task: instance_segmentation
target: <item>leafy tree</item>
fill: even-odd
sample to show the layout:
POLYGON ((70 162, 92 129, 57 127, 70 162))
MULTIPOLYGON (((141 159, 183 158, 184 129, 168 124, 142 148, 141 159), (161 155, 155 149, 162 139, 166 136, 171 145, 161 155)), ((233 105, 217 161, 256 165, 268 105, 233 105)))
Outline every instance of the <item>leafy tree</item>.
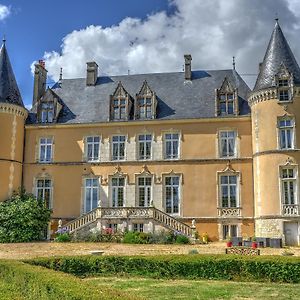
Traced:
POLYGON ((43 232, 47 227, 50 220, 51 210, 47 208, 42 200, 38 200, 31 194, 29 194, 24 191, 20 191, 4 202, 0 203, 0 242, 4 243, 7 242, 26 242, 35 241, 43 239, 43 232))

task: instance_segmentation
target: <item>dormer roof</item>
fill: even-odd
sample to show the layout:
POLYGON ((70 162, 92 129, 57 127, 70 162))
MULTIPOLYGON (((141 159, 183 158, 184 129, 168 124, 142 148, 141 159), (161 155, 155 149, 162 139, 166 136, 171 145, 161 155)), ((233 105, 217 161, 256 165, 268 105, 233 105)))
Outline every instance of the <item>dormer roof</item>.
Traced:
POLYGON ((24 107, 24 105, 22 99, 13 71, 9 58, 6 48, 5 42, 4 42, 1 48, 0 53, 0 102, 4 103, 8 103, 18 105, 24 107))
POLYGON ((264 57, 264 59, 261 65, 258 77, 255 86, 254 91, 272 87, 274 82, 274 77, 279 71, 283 64, 293 76, 295 84, 300 84, 300 69, 298 64, 292 52, 277 20, 264 57))

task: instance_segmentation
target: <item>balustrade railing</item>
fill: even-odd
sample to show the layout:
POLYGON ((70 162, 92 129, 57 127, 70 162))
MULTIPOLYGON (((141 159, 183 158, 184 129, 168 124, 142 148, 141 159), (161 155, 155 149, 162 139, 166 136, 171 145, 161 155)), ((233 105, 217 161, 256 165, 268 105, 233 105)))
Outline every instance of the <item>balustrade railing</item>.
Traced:
POLYGON ((237 208, 218 208, 218 216, 221 217, 237 217, 241 216, 241 211, 242 211, 240 207, 235 207, 237 208))
POLYGON ((282 214, 286 216, 298 216, 299 214, 299 205, 295 204, 284 204, 282 207, 282 214))

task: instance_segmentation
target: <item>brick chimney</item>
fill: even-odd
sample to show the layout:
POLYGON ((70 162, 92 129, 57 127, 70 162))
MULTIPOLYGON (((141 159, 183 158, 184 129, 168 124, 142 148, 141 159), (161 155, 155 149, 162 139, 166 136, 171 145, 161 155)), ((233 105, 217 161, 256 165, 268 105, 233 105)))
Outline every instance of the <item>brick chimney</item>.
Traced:
POLYGON ((86 85, 89 86, 95 86, 97 81, 98 73, 98 66, 96 62, 87 62, 87 68, 86 85))
POLYGON ((34 79, 33 98, 32 106, 34 107, 38 100, 42 97, 45 92, 46 88, 47 72, 47 71, 45 68, 45 63, 43 60, 39 60, 37 64, 35 64, 34 79))
POLYGON ((185 80, 190 80, 188 81, 192 80, 192 73, 191 66, 192 56, 190 54, 186 54, 184 55, 185 63, 185 69, 184 67, 185 73, 185 80))

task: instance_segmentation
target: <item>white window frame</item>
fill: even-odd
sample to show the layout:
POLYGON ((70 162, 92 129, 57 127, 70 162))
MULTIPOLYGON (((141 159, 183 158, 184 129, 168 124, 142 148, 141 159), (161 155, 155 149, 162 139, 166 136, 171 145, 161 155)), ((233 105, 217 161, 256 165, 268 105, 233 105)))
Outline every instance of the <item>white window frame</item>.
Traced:
POLYGON ((133 231, 136 232, 144 232, 145 228, 144 223, 133 223, 133 231))
POLYGON ((137 198, 137 206, 140 207, 150 207, 153 200, 153 177, 151 176, 138 176, 136 179, 136 185, 137 192, 136 190, 137 198), (140 205, 141 199, 140 200, 141 195, 141 191, 143 188, 144 198, 144 204, 142 205, 140 205), (140 180, 142 180, 145 182, 142 184, 140 184, 140 180), (150 185, 146 182, 150 180, 150 185), (146 201, 147 197, 150 200, 146 201))
POLYGON ((163 156, 165 160, 176 160, 180 159, 181 137, 181 136, 180 132, 172 131, 168 132, 164 132, 163 136, 164 138, 164 154, 163 156), (175 150, 173 143, 177 141, 173 137, 173 135, 178 135, 177 144, 178 142, 177 149, 177 155, 175 158, 174 153, 174 148, 175 150), (167 143, 170 142, 171 142, 171 153, 170 157, 168 157, 167 152, 167 143), (167 135, 172 135, 171 139, 167 139, 167 135))
POLYGON ((85 142, 85 155, 86 161, 91 162, 98 162, 100 161, 100 157, 101 137, 97 135, 93 136, 86 136, 84 140, 85 142), (91 145, 92 149, 92 155, 90 159, 89 157, 89 145, 91 145), (99 154, 95 155, 95 147, 98 143, 98 153, 99 154), (100 140, 97 142, 95 142, 96 137, 97 138, 100 140), (93 139, 93 141, 88 141, 89 139, 93 139))
POLYGON ((296 165, 291 165, 293 166, 280 166, 280 185, 281 193, 280 191, 281 199, 281 204, 284 205, 298 205, 299 203, 298 190, 298 169, 296 165), (292 182, 293 183, 294 195, 293 194, 294 199, 294 203, 290 203, 291 201, 290 193, 290 189, 289 188, 288 195, 288 203, 285 202, 285 194, 284 183, 286 182, 290 183, 292 182), (285 170, 293 170, 293 177, 291 177, 283 178, 284 169, 285 170))
POLYGON ((240 176, 239 172, 219 172, 218 175, 218 207, 221 208, 239 208, 241 207, 240 190, 240 176), (222 176, 235 176, 236 178, 236 184, 235 182, 236 188, 236 206, 231 206, 230 199, 230 188, 228 194, 229 195, 227 200, 228 202, 228 206, 223 206, 222 193, 222 186, 226 186, 229 187, 235 185, 228 182, 228 184, 222 184, 221 179, 222 176))
POLYGON ((153 147, 153 135, 150 133, 142 133, 137 136, 137 159, 140 160, 150 160, 152 159, 153 147), (141 144, 143 144, 145 151, 147 143, 150 143, 150 156, 146 157, 148 156, 144 154, 142 157, 140 154, 141 144), (140 141, 140 137, 143 137, 141 136, 147 137, 145 136, 150 136, 150 140, 149 140, 143 139, 145 140, 140 141))
POLYGON ((295 135, 295 118, 293 117, 280 117, 282 118, 278 118, 278 149, 281 150, 288 150, 295 149, 295 144, 296 140, 295 135), (290 136, 291 140, 291 147, 287 147, 286 148, 287 142, 285 144, 283 148, 282 146, 282 140, 281 142, 282 134, 280 133, 285 132, 285 140, 287 141, 287 132, 289 131, 291 132, 290 136), (291 121, 291 125, 289 126, 281 126, 279 123, 283 121, 291 121))
POLYGON ((41 102, 41 106, 40 119, 41 123, 52 123, 54 119, 54 102, 52 101, 43 101, 45 102, 41 102))
POLYGON ((39 140, 39 162, 42 163, 49 163, 53 161, 53 137, 40 137, 39 140), (50 156, 48 159, 47 154, 49 147, 50 149, 50 156), (45 140, 43 143, 42 140, 45 140), (42 150, 43 148, 44 146, 44 150, 42 150), (42 155, 43 153, 43 157, 42 155))
POLYGON ((47 189, 49 192, 49 204, 48 208, 50 209, 53 209, 53 195, 52 197, 53 191, 53 183, 51 178, 45 177, 39 177, 35 179, 35 195, 38 201, 39 200, 43 200, 41 201, 45 202, 45 195, 47 189), (39 187, 38 184, 39 181, 43 181, 43 186, 39 187), (50 181, 50 185, 48 186, 45 185, 46 181, 50 181), (40 191, 42 193, 41 198, 39 195, 40 191))
POLYGON ((97 177, 88 177, 84 178, 84 186, 83 205, 84 213, 87 213, 91 211, 99 206, 100 198, 100 187, 99 178, 97 177), (93 193, 96 188, 96 197, 97 203, 96 207, 92 208, 93 199, 94 195, 93 193), (91 210, 87 210, 87 194, 89 191, 90 199, 90 204, 91 210), (91 186, 88 186, 87 183, 88 180, 92 180, 93 182, 91 186), (96 185, 94 185, 94 182, 96 182, 96 185))
POLYGON ((218 141, 219 157, 222 158, 236 158, 237 156, 237 131, 234 129, 223 129, 218 131, 218 141), (226 141, 227 149, 227 150, 229 149, 229 145, 228 136, 226 137, 222 137, 222 133, 227 133, 227 136, 229 132, 234 133, 234 135, 232 139, 234 140, 234 150, 233 155, 225 155, 222 154, 222 141, 224 140, 226 141))
MULTIPOLYGON (((182 199, 181 190, 181 176, 176 174, 168 175, 167 174, 163 176, 163 192, 164 208, 166 213, 172 215, 180 215, 181 209, 181 203, 182 199), (166 184, 166 178, 170 178, 168 177, 174 178, 178 178, 178 212, 174 212, 174 208, 173 189, 171 193, 172 194, 171 205, 171 212, 168 212, 167 209, 167 188, 173 186, 173 184, 171 185, 166 184)), ((175 184, 174 186, 176 186, 175 184)))
POLYGON ((124 207, 126 206, 126 177, 124 176, 114 176, 110 178, 110 180, 111 202, 111 207, 124 207), (121 206, 119 206, 118 202, 118 196, 117 197, 116 199, 114 199, 114 195, 116 195, 116 192, 119 196, 119 189, 122 189, 123 191, 123 205, 121 206), (113 180, 116 179, 118 180, 118 185, 113 186, 113 180), (124 180, 124 184, 122 185, 120 185, 119 180, 122 179, 124 180))
POLYGON ((126 135, 119 134, 121 135, 113 135, 111 138, 111 160, 114 161, 124 161, 126 157, 126 143, 127 139, 126 135), (124 153, 123 157, 120 155, 121 149, 120 147, 121 143, 124 143, 124 153), (114 156, 114 146, 117 145, 118 149, 117 154, 117 156, 114 156), (115 136, 116 137, 118 137, 118 141, 114 141, 115 136), (124 137, 124 141, 120 141, 121 136, 122 137, 124 137))
POLYGON ((239 235, 239 225, 237 224, 229 224, 225 223, 227 224, 223 224, 221 225, 221 229, 222 233, 221 231, 222 239, 224 240, 230 237, 238 237, 239 235), (228 226, 228 230, 227 234, 224 232, 225 226, 228 226), (233 225, 236 229, 234 230, 236 230, 236 234, 234 236, 233 233, 233 225))

